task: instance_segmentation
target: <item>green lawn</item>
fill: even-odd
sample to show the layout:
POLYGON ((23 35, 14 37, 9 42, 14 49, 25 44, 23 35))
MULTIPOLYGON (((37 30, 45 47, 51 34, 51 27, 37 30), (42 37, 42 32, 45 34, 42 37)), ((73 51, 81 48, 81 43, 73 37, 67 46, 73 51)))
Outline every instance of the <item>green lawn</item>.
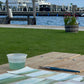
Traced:
POLYGON ((7 28, 0 28, 0 64, 7 63, 7 59, 6 55, 10 53, 24 53, 28 54, 28 57, 30 57, 38 55, 45 53, 56 51, 54 52, 62 52, 75 53, 84 54, 84 32, 74 33, 66 33, 62 30, 46 30, 42 29, 44 30, 40 29, 18 29, 20 28, 16 29, 12 28, 11 29, 7 28))

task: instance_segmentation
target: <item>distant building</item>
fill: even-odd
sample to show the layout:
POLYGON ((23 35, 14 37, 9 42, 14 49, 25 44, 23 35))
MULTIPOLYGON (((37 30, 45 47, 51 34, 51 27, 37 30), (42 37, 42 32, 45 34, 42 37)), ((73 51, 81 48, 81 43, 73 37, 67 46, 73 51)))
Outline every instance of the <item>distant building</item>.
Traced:
MULTIPOLYGON (((68 6, 62 5, 50 4, 52 3, 47 2, 47 0, 35 0, 36 10, 37 11, 72 11, 72 5, 69 6, 68 4, 68 6)), ((8 0, 9 6, 13 11, 32 11, 33 9, 32 4, 32 0, 8 0)), ((4 10, 5 12, 6 8, 5 2, 2 6, 1 10, 4 10)), ((76 10, 84 10, 84 8, 80 8, 78 9, 76 5, 75 6, 76 10)))
MULTIPOLYGON (((26 11, 30 10, 31 12, 32 8, 32 0, 8 0, 9 2, 9 6, 15 10, 17 9, 15 8, 19 8, 16 10, 20 11, 23 10, 21 11, 26 11)), ((36 6, 36 10, 39 11, 39 10, 42 11, 50 11, 50 7, 51 3, 48 3, 47 0, 36 0, 35 2, 36 6)))

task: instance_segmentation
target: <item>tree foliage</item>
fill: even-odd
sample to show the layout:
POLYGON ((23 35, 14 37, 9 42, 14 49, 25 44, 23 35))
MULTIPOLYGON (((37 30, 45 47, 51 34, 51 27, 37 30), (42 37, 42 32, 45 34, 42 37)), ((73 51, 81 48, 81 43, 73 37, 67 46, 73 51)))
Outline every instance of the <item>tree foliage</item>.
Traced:
POLYGON ((0 6, 1 6, 3 2, 1 0, 0 2, 0 6))

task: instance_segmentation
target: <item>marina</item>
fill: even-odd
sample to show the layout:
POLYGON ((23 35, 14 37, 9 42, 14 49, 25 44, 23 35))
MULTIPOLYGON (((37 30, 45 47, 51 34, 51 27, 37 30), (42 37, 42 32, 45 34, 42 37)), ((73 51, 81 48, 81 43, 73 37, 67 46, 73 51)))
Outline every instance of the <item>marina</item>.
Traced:
MULTIPOLYGON (((71 14, 72 16, 72 12, 68 12, 64 11, 65 12, 61 11, 57 12, 59 11, 55 12, 57 11, 53 12, 47 11, 40 11, 38 12, 37 10, 36 15, 37 16, 63 16, 67 13, 71 14)), ((20 12, 16 11, 18 12, 12 12, 13 14, 13 16, 33 16, 33 11, 28 12, 24 11, 25 12, 19 11, 20 12)), ((81 16, 84 12, 77 11, 76 14, 78 16, 80 16, 83 17, 81 16)), ((2 16, 7 15, 7 13, 2 11, 1 13, 0 11, 0 15, 4 15, 2 16)))
POLYGON ((80 22, 81 20, 83 18, 84 10, 83 12, 83 7, 81 7, 81 8, 76 5, 72 4, 72 3, 69 5, 59 5, 53 4, 49 2, 46 0, 35 0, 37 1, 29 0, 6 0, 6 3, 3 3, 1 7, 0 8, 0 24, 12 24, 16 23, 14 24, 18 23, 17 24, 22 21, 21 26, 22 24, 26 25, 24 24, 31 25, 54 25, 58 26, 58 24, 60 24, 59 26, 64 26, 63 16, 66 14, 70 14, 71 16, 75 14, 78 18, 79 17, 78 21, 79 21, 80 24, 78 25, 83 26, 80 22), (43 20, 41 18, 43 17, 45 19, 45 21, 41 21, 43 20), (59 23, 60 20, 59 18, 61 17, 61 23, 59 23), (39 22, 39 18, 41 19, 39 22), (43 23, 45 22, 46 21, 46 22, 47 23, 43 23), (80 18, 81 17, 82 17, 81 19, 80 18), (58 21, 57 19, 58 17, 58 21), (47 20, 48 20, 47 22, 46 19, 47 20))

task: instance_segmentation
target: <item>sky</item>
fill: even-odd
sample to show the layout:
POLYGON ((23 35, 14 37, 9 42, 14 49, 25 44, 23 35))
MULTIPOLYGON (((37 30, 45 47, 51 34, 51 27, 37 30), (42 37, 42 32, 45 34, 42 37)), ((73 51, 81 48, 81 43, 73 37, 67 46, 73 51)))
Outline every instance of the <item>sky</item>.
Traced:
MULTIPOLYGON (((70 5, 70 3, 74 3, 73 4, 78 6, 79 7, 84 7, 84 0, 48 0, 46 1, 50 2, 54 4, 61 5, 70 5)), ((4 1, 3 2, 7 0, 0 0, 0 1, 4 1)))
POLYGON ((70 5, 70 3, 73 3, 73 5, 77 5, 79 7, 84 7, 84 0, 47 0, 50 2, 54 4, 55 4, 59 5, 57 4, 64 5, 62 4, 66 5, 70 5))

